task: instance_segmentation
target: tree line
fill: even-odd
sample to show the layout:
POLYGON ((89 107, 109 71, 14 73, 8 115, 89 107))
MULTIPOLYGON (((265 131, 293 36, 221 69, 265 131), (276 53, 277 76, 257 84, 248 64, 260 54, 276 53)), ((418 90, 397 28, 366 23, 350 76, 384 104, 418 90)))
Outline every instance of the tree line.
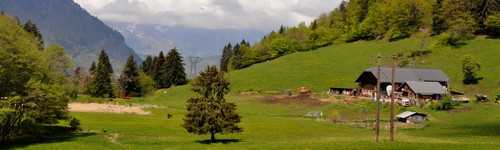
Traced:
POLYGON ((273 59, 295 52, 306 51, 338 43, 352 42, 362 40, 383 40, 392 41, 415 36, 437 36, 436 45, 449 46, 455 46, 463 44, 477 35, 484 35, 492 37, 500 37, 500 0, 389 0, 351 0, 342 2, 338 7, 329 13, 320 16, 308 25, 304 22, 292 27, 281 26, 277 31, 273 31, 258 42, 252 45, 235 44, 228 44, 224 47, 220 65, 223 70, 232 70, 244 68, 254 64, 273 59))
POLYGON ((157 57, 148 56, 139 68, 137 62, 132 55, 128 57, 127 61, 118 79, 114 82, 113 75, 113 69, 108 56, 104 49, 102 50, 98 58, 97 63, 93 62, 89 69, 89 75, 83 78, 79 67, 75 71, 75 84, 84 84, 84 93, 93 97, 108 98, 112 98, 117 96, 122 97, 139 97, 144 95, 149 92, 154 88, 158 89, 165 88, 169 88, 173 86, 183 85, 187 83, 186 75, 182 58, 180 54, 176 48, 170 50, 166 57, 165 57, 162 51, 157 57), (119 90, 114 90, 116 86, 119 90), (82 83, 78 80, 83 80, 83 83, 82 83))

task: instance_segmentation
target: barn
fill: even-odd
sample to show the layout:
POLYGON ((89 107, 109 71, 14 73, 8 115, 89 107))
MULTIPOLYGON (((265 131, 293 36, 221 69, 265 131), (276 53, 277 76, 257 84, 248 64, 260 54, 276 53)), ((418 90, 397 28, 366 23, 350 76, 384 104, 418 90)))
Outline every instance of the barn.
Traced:
MULTIPOLYGON (((436 69, 431 69, 409 68, 395 68, 395 76, 394 80, 396 85, 395 89, 401 89, 402 85, 409 81, 432 82, 440 83, 439 84, 444 87, 448 87, 449 78, 443 71, 436 69)), ((392 68, 388 67, 380 67, 380 75, 377 79, 377 67, 373 67, 365 70, 359 75, 355 82, 357 83, 360 89, 359 95, 366 96, 371 96, 375 95, 377 82, 380 78, 380 82, 381 84, 380 88, 382 96, 386 96, 386 87, 391 85, 392 73, 392 68)))
POLYGON ((438 82, 434 82, 414 81, 407 81, 407 82, 403 84, 401 89, 400 90, 402 94, 403 97, 405 97, 409 98, 412 103, 415 103, 422 102, 422 100, 438 100, 442 98, 446 93, 447 89, 438 82))

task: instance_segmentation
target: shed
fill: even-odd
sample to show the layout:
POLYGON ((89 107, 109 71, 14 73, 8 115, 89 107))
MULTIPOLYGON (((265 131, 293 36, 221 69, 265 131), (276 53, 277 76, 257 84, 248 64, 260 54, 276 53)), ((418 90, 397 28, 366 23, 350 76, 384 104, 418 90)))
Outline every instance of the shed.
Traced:
POLYGON ((420 113, 410 111, 406 111, 402 113, 401 113, 396 116, 396 118, 399 122, 410 123, 421 123, 427 120, 427 116, 426 114, 420 113))

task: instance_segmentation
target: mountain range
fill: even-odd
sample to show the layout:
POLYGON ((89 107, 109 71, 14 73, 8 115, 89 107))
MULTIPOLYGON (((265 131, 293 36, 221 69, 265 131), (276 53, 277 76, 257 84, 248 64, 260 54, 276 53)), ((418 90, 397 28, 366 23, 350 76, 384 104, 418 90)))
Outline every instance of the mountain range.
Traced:
POLYGON ((100 20, 90 14, 76 3, 71 0, 0 0, 0 10, 12 16, 16 17, 23 23, 30 20, 36 24, 42 34, 46 45, 54 44, 58 44, 64 47, 67 52, 74 58, 76 65, 86 68, 96 59, 100 51, 105 49, 109 56, 115 70, 120 70, 129 55, 133 55, 137 58, 140 58, 133 49, 128 46, 125 42, 125 38, 118 32, 108 26, 100 20))

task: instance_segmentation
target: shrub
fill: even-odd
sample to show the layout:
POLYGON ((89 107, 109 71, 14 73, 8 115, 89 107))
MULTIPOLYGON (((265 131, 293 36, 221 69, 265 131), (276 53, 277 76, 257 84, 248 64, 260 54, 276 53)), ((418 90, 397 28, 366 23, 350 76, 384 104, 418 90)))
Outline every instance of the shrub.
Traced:
POLYGON ((429 105, 430 109, 439 111, 450 110, 454 108, 454 107, 459 105, 459 103, 454 103, 451 99, 450 97, 446 97, 441 100, 437 101, 432 101, 429 105))
POLYGON ((469 39, 467 37, 463 37, 458 34, 450 33, 446 32, 438 36, 438 37, 437 41, 436 46, 457 46, 465 44, 465 40, 469 39))
POLYGON ((79 120, 75 118, 72 118, 69 123, 70 128, 74 131, 80 131, 81 129, 80 125, 81 125, 79 120))

